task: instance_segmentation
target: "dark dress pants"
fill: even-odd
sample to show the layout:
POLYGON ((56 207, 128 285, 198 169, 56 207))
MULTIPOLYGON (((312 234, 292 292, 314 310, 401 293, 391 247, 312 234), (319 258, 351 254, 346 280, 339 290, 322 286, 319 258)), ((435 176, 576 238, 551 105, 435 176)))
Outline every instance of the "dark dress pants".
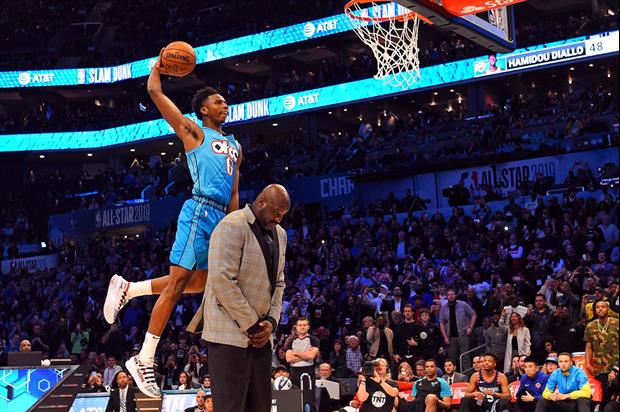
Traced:
POLYGON ((262 349, 248 348, 240 348, 235 346, 208 342, 208 352, 212 394, 214 410, 220 412, 270 412, 272 396, 271 391, 271 346, 269 342, 262 349))
POLYGON ((544 399, 539 400, 537 407, 536 412, 590 412, 590 399, 586 398, 579 398, 575 400, 571 400, 553 401, 549 400, 542 398, 544 399))

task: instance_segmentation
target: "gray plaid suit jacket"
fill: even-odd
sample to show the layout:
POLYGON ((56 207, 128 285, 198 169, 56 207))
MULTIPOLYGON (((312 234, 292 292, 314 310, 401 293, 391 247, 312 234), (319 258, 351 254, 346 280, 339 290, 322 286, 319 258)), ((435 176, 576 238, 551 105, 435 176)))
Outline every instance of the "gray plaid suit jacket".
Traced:
POLYGON ((256 220, 253 212, 248 206, 229 214, 217 225, 210 238, 208 257, 208 276, 202 303, 187 330, 197 332, 200 322, 204 320, 202 338, 209 342, 231 345, 243 348, 248 348, 248 337, 245 332, 259 320, 269 316, 279 323, 284 286, 284 269, 287 238, 285 230, 278 225, 276 228, 279 245, 279 254, 277 264, 277 273, 273 295, 267 267, 261 247, 250 226, 256 220))

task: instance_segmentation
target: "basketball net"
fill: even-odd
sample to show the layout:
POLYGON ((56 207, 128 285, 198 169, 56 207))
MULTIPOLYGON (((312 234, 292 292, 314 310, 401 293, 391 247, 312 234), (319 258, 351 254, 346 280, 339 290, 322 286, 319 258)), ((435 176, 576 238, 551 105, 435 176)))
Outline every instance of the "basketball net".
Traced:
POLYGON ((385 84, 389 84, 406 90, 420 80, 418 37, 420 18, 418 14, 412 12, 396 3, 388 3, 384 1, 351 0, 345 7, 346 14, 350 17, 354 30, 358 36, 372 51, 377 63, 377 72, 374 78, 383 80, 385 84))

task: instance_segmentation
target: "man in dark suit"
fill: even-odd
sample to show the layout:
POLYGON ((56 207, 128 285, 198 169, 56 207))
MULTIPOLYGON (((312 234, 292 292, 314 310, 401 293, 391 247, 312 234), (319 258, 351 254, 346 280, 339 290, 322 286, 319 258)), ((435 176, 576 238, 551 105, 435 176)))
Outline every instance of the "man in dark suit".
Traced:
POLYGON ((135 388, 128 385, 128 378, 126 372, 120 371, 115 378, 118 385, 117 389, 112 390, 107 407, 105 412, 136 412, 135 392, 135 388))
POLYGON ((290 207, 289 195, 283 186, 272 184, 263 189, 251 206, 230 213, 217 225, 211 236, 209 246, 209 274, 201 306, 187 329, 192 332, 197 330, 198 323, 204 318, 202 338, 208 342, 209 363, 214 409, 218 412, 269 412, 271 408, 271 387, 270 383, 272 344, 271 339, 272 332, 276 330, 280 317, 284 284, 284 268, 287 233, 279 224, 290 207))

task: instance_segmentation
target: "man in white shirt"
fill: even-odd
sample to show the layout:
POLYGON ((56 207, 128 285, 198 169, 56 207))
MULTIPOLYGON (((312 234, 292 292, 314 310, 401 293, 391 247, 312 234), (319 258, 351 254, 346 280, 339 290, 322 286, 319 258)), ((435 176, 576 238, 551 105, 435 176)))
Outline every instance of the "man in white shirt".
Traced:
POLYGON ((103 385, 106 387, 110 387, 117 373, 123 369, 116 363, 116 358, 113 356, 109 356, 107 359, 107 366, 104 370, 103 377, 103 385))
POLYGON ((319 339, 314 336, 308 334, 309 326, 309 320, 304 317, 298 317, 296 324, 296 337, 293 341, 290 349, 286 351, 286 360, 290 365, 291 382, 295 385, 300 387, 300 378, 302 374, 307 373, 314 378, 314 363, 318 353, 320 344, 319 339))

